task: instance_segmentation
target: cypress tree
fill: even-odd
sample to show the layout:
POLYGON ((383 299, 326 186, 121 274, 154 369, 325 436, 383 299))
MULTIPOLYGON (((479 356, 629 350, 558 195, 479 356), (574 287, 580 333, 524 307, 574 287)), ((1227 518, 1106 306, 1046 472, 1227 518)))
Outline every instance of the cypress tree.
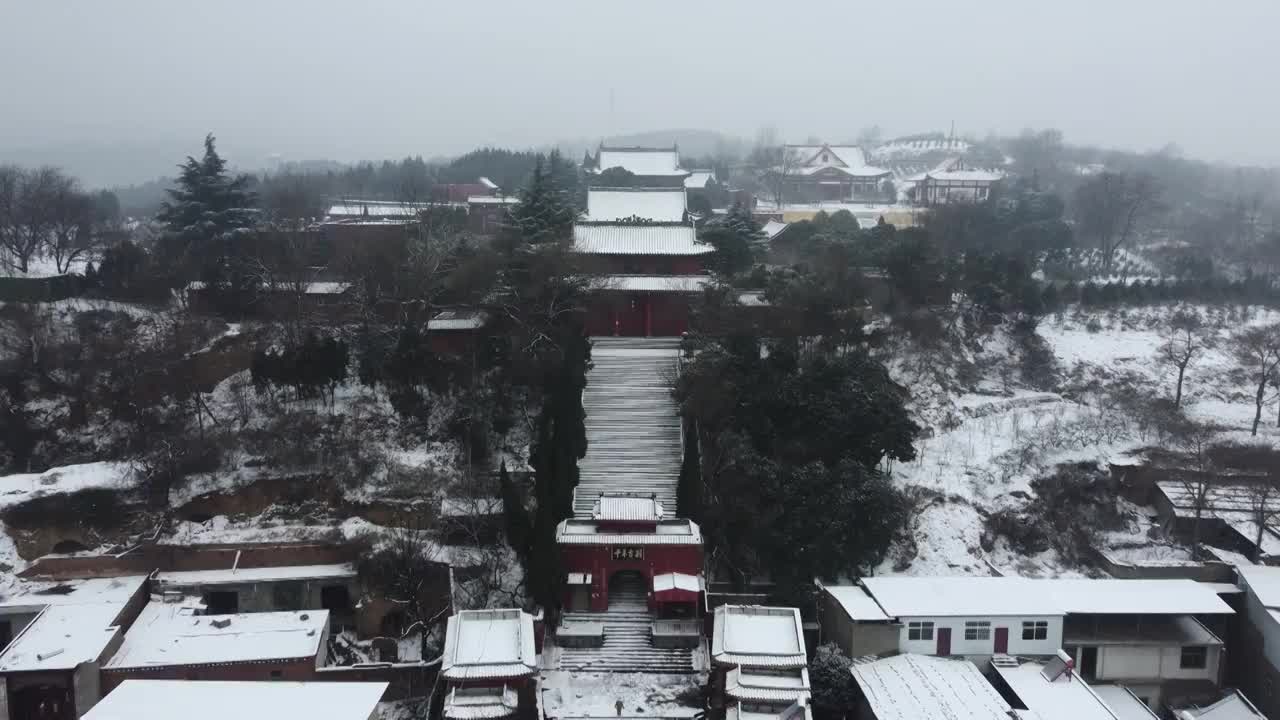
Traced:
POLYGON ((527 569, 531 549, 529 545, 532 529, 523 496, 510 477, 504 461, 500 466, 499 479, 508 542, 527 569))
POLYGON ((683 459, 678 483, 677 510, 678 515, 701 523, 703 493, 696 423, 690 423, 691 427, 685 434, 683 459))

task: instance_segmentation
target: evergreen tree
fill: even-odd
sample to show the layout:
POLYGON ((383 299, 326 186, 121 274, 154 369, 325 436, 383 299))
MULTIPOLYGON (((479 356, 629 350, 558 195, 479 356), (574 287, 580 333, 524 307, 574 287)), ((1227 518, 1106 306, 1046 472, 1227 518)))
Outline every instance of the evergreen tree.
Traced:
POLYGON ((512 210, 502 248, 509 252, 528 246, 557 245, 567 246, 572 241, 574 224, 578 214, 574 206, 572 187, 567 184, 567 179, 572 170, 560 157, 558 152, 554 152, 544 161, 541 156, 536 161, 530 181, 521 193, 521 202, 512 210))
POLYGON ((522 562, 527 564, 531 548, 529 544, 532 532, 529 516, 525 504, 523 495, 513 482, 507 470, 505 462, 500 465, 499 482, 508 542, 522 562))
POLYGON ((813 710, 816 720, 840 720, 853 712, 858 696, 850 669, 852 663, 849 658, 841 654, 839 647, 831 642, 818 647, 810 664, 810 675, 813 694, 813 710))
POLYGON ((696 522, 701 520, 703 500, 701 470, 701 461, 699 453, 696 424, 685 434, 683 459, 678 483, 677 516, 691 519, 696 522))
POLYGON ((177 281, 199 279, 233 293, 242 293, 249 287, 245 264, 247 253, 245 249, 254 221, 254 195, 248 189, 249 177, 245 175, 232 176, 228 173, 225 160, 216 152, 214 135, 205 138, 205 151, 201 160, 189 156, 181 166, 176 188, 167 191, 170 199, 165 202, 157 218, 167 226, 160 244, 162 259, 177 281))

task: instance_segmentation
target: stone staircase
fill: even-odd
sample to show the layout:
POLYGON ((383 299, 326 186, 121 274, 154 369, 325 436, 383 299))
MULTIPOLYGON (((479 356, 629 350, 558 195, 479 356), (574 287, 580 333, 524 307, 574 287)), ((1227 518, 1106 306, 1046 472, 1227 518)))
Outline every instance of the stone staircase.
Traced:
POLYGON ((588 447, 586 456, 579 464, 580 477, 574 504, 574 514, 579 517, 589 517, 594 503, 601 493, 627 493, 655 497, 669 516, 674 516, 682 450, 679 415, 671 394, 670 383, 674 377, 679 340, 674 338, 628 338, 593 337, 592 368, 588 374, 583 400, 588 447))
POLYGON ((604 645, 599 648, 560 648, 559 669, 604 672, 658 673, 674 674, 695 672, 694 650, 657 648, 653 646, 650 638, 652 617, 646 606, 646 591, 642 577, 622 574, 611 588, 609 609, 603 613, 565 613, 564 621, 604 622, 604 645))

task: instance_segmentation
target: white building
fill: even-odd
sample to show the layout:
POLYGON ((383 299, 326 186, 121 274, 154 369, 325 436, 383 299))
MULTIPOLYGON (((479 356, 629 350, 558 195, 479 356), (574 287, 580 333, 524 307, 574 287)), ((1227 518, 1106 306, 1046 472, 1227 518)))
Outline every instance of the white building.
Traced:
POLYGON ((533 681, 538 665, 532 616, 518 609, 463 610, 448 619, 445 646, 442 658, 441 675, 448 685, 442 715, 448 720, 489 720, 513 716, 522 707, 533 707, 533 681))
POLYGON ((647 221, 653 223, 687 223, 687 197, 684 187, 676 188, 590 188, 587 195, 587 211, 584 220, 593 222, 647 221))
POLYGON ((1242 685, 1254 702, 1269 716, 1280 716, 1280 567, 1241 565, 1237 567, 1240 583, 1246 594, 1244 611, 1247 625, 1243 637, 1242 647, 1233 650, 1243 671, 1242 685))
POLYGON ((948 159, 929 171, 907 178, 911 185, 908 195, 915 204, 930 206, 952 203, 980 203, 989 200, 996 184, 1004 179, 1004 172, 972 167, 960 157, 948 159))
POLYGON ((637 176, 660 178, 683 178, 691 173, 681 167, 678 147, 668 148, 626 147, 607 147, 602 145, 598 148, 595 160, 595 172, 599 173, 615 168, 620 168, 637 176))
POLYGON ((127 680, 109 694, 84 716, 84 720, 171 720, 178 715, 185 720, 281 720, 285 718, 307 718, 333 720, 371 720, 388 685, 384 682, 363 683, 349 682, 275 682, 155 680, 127 680))

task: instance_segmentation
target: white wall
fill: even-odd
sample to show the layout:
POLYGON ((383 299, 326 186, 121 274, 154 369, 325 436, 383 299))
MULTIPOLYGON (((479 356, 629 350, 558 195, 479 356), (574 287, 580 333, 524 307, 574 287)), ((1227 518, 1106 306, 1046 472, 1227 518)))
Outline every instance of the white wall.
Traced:
MULTIPOLYGON (((1181 669, 1181 646, 1140 646, 1104 645, 1098 647, 1097 679, 1101 681, 1113 680, 1150 681, 1201 679, 1217 682, 1222 646, 1208 646, 1205 667, 1197 669, 1181 669)), ((1078 658, 1078 654, 1073 646, 1072 653, 1078 658)))
MULTIPOLYGON (((1264 647, 1264 654, 1273 667, 1280 668, 1280 624, 1262 604, 1251 590, 1248 593, 1246 610, 1249 621, 1262 635, 1264 647)), ((1241 583, 1245 582, 1241 576, 1241 583)))
POLYGON ((1009 630, 1008 652, 1012 654, 1035 655, 1051 655, 1061 648, 1062 634, 1062 616, 994 617, 972 616, 968 617, 903 617, 899 643, 901 653, 935 654, 937 647, 937 633, 940 628, 951 627, 951 655, 989 655, 993 653, 996 628, 1005 627, 1009 630), (991 625, 990 637, 985 640, 968 641, 964 639, 965 621, 989 621, 991 625), (1043 640, 1022 640, 1022 625, 1023 621, 1043 621, 1048 623, 1047 637, 1043 640), (932 640, 909 640, 909 622, 934 622, 934 635, 932 640))

